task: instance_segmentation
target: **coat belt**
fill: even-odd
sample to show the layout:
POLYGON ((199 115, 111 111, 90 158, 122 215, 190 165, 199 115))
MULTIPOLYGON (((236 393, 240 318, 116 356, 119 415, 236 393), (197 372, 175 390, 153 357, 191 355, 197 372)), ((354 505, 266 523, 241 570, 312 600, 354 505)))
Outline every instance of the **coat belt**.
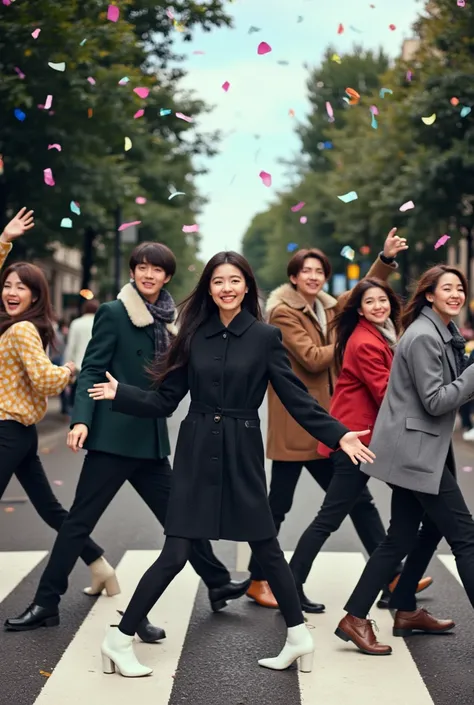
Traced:
POLYGON ((229 417, 237 419, 252 420, 258 420, 259 418, 257 409, 229 409, 218 407, 212 407, 208 405, 197 402, 191 402, 189 409, 189 413, 200 413, 214 416, 215 417, 229 417))

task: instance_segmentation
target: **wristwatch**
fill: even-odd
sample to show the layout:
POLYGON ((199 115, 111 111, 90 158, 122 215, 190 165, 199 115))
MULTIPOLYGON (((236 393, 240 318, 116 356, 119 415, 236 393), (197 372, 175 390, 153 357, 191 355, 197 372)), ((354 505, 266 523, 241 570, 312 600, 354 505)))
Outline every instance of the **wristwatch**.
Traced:
POLYGON ((379 256, 382 262, 385 264, 389 265, 394 263, 395 261, 395 257, 386 257, 383 253, 383 251, 379 253, 379 256))

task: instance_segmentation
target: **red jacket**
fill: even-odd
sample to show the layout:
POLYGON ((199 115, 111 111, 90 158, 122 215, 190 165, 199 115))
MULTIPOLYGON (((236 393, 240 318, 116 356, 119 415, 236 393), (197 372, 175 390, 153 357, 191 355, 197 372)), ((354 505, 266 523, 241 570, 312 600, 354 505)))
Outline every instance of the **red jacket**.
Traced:
MULTIPOLYGON (((394 353, 386 340, 376 327, 365 319, 361 319, 350 337, 345 350, 342 369, 337 380, 329 411, 331 415, 353 431, 369 429, 373 431, 375 421, 387 387, 394 353)), ((333 451, 319 442, 318 452, 325 457, 329 456, 333 451)), ((372 433, 360 438, 365 445, 369 445, 372 433)))

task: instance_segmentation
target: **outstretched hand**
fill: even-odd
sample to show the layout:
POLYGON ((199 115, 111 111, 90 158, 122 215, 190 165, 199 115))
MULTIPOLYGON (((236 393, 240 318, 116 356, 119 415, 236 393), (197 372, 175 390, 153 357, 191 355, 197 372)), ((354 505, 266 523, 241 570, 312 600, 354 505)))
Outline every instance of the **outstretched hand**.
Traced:
POLYGON ((408 249, 407 241, 406 238, 399 237, 396 233, 397 233, 397 228, 392 228, 388 234, 384 243, 383 253, 385 257, 390 258, 395 258, 398 254, 400 252, 408 249))
POLYGON ((112 400, 115 398, 118 385, 118 381, 108 372, 106 372, 106 376, 109 381, 106 383, 102 383, 94 384, 93 388, 87 390, 91 398, 95 400, 112 400))
POLYGON ((5 227, 0 237, 3 242, 11 242, 21 236, 26 232, 34 227, 35 223, 34 224, 33 210, 27 211, 26 207, 23 207, 5 227))
POLYGON ((360 463, 373 463, 373 459, 375 459, 375 454, 366 447, 359 439, 359 437, 369 434, 371 430, 366 430, 362 431, 347 432, 339 441, 340 447, 351 459, 354 464, 356 465, 360 463))

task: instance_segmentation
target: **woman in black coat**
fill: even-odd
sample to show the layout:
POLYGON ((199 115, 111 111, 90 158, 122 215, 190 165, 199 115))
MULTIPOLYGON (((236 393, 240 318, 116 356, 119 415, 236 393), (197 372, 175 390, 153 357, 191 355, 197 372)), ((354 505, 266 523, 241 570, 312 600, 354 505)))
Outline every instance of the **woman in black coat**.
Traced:
POLYGON ((344 449, 354 463, 372 461, 373 455, 357 437, 369 432, 350 432, 323 409, 308 393, 304 385, 292 372, 278 329, 262 322, 255 279, 246 260, 235 252, 220 252, 208 262, 196 287, 182 307, 180 330, 164 360, 158 361, 153 373, 160 386, 157 392, 146 392, 134 387, 120 384, 107 372, 109 382, 95 385, 89 391, 91 398, 113 400, 113 411, 144 417, 164 417, 173 413, 184 396, 191 391, 190 411, 181 425, 176 448, 171 494, 165 527, 166 541, 160 556, 142 578, 118 628, 110 628, 102 647, 105 673, 117 670, 128 676, 147 675, 151 670, 139 664, 134 655, 131 642, 136 626, 187 562, 192 541, 201 538, 248 541, 256 558, 264 569, 288 627, 287 641, 279 657, 259 661, 260 665, 280 671, 302 656, 301 670, 310 671, 314 646, 305 625, 294 581, 279 545, 267 498, 263 448, 258 411, 270 382, 286 408, 307 431, 330 447, 344 449))

